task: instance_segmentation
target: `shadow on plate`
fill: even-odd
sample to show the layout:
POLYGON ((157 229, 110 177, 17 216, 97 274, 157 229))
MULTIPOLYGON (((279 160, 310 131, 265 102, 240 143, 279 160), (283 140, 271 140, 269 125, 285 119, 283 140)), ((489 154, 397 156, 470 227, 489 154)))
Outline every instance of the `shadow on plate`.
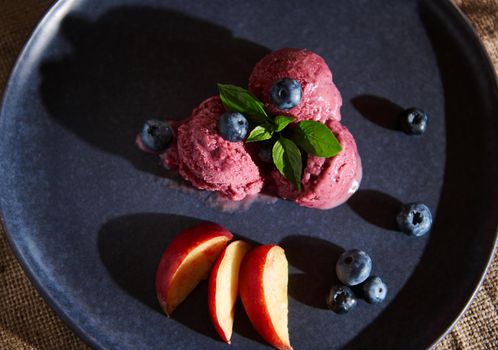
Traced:
POLYGON ((192 110, 205 99, 217 93, 216 83, 223 82, 245 86, 253 66, 269 50, 263 47, 242 39, 234 38, 229 30, 220 26, 176 12, 162 9, 142 7, 118 7, 105 13, 93 23, 76 13, 68 14, 62 22, 60 29, 62 35, 69 43, 71 51, 65 56, 45 62, 40 66, 42 78, 40 90, 46 108, 55 120, 90 144, 104 151, 127 158, 137 169, 157 174, 164 174, 155 157, 139 151, 135 145, 135 137, 146 120, 154 118, 179 120, 189 116, 192 110))
POLYGON ((496 105, 488 102, 496 97, 496 86, 489 84, 487 77, 492 76, 492 72, 483 72, 479 63, 484 60, 476 54, 480 50, 472 39, 456 25, 458 15, 450 3, 423 0, 419 3, 419 14, 433 48, 440 71, 445 100, 446 144, 446 157, 444 181, 439 205, 435 213, 435 219, 424 254, 413 274, 394 300, 388 305, 381 315, 348 344, 344 349, 399 349, 399 339, 406 339, 404 349, 416 349, 427 348, 432 344, 426 343, 430 339, 438 339, 458 316, 479 283, 486 261, 492 252, 496 232, 496 186, 497 170, 496 165, 496 133, 489 125, 496 125, 496 105), (413 327, 417 328, 418 337, 413 337, 413 327), (490 91, 490 96, 483 95, 481 91, 490 91), (479 118, 471 117, 479 112, 479 118), (471 160, 471 166, 463 160, 471 160))
POLYGON ((351 101, 355 108, 367 119, 373 123, 387 129, 394 130, 400 130, 399 120, 399 116, 403 109, 402 107, 383 97, 365 94, 353 98, 351 101))
MULTIPOLYGON (((98 236, 98 247, 99 255, 104 265, 115 282, 127 293, 157 312, 163 313, 157 300, 155 290, 155 273, 161 257, 164 251, 171 242, 182 230, 203 222, 197 218, 168 214, 141 213, 132 215, 119 217, 108 222, 101 229, 98 236)), ((175 311, 171 318, 183 324, 192 330, 210 337, 217 341, 220 340, 212 324, 207 305, 207 281, 202 281, 175 311)), ((238 304, 234 327, 235 332, 245 337, 264 343, 262 339, 252 327, 241 305, 238 304)), ((256 243, 241 236, 234 234, 234 240, 242 239, 256 245, 256 243)))
POLYGON ((401 207, 402 203, 395 198, 387 194, 374 190, 359 190, 347 202, 350 208, 366 221, 376 226, 389 230, 397 230, 397 227, 395 218, 401 207))
POLYGON ((302 271, 302 273, 290 273, 289 278, 288 292, 290 296, 299 301, 305 304, 316 308, 325 309, 326 305, 325 300, 326 294, 332 285, 339 283, 335 271, 335 264, 344 249, 325 240, 318 238, 300 235, 292 235, 283 239, 280 244, 285 251, 289 264, 302 271))
POLYGON ((98 237, 98 248, 101 259, 111 276, 122 289, 151 308, 162 312, 155 295, 155 273, 161 256, 165 249, 175 236, 185 228, 201 223, 199 219, 176 215, 145 213, 119 217, 108 222, 101 228, 98 237))

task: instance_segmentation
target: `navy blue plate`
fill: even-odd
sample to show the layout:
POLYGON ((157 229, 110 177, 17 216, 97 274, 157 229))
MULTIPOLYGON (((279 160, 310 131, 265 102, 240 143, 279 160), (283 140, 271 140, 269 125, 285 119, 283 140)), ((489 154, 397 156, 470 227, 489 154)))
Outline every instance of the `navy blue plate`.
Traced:
MULTIPOLYGON (((496 240, 497 215, 498 146, 497 137, 498 94, 493 70, 477 38, 455 8, 447 1, 306 1, 267 2, 261 1, 211 1, 207 2, 116 0, 59 1, 40 23, 21 55, 8 84, 0 117, 0 203, 9 241, 27 273, 50 305, 87 343, 98 349, 225 349, 210 322, 206 302, 206 284, 202 283, 170 319, 162 315, 154 294, 154 273, 162 251, 180 230, 204 219, 221 223, 240 236, 261 243, 279 242, 285 249, 291 266, 289 282, 289 322, 291 342, 296 349, 372 348, 418 349, 431 345, 446 332, 471 299, 484 274, 496 240), (212 205, 209 194, 176 188, 156 159, 137 150, 133 139, 146 118, 183 118, 205 98, 216 93, 216 82, 245 85, 253 64, 267 52, 282 47, 304 47, 317 52, 328 61, 344 99, 343 122, 355 136, 363 160, 364 178, 359 191, 346 205, 327 211, 302 208, 280 199, 275 203, 256 202, 246 210, 228 213, 212 205), (325 290, 335 281, 334 265, 340 251, 351 248, 365 249, 373 259, 373 273, 382 276, 391 291, 385 304, 373 306, 361 301, 351 314, 340 316, 324 309, 325 290), (424 201, 436 215, 433 229, 429 236, 417 239, 396 231, 392 223, 399 202, 424 201), (430 126, 424 136, 410 137, 397 130, 395 116, 403 107, 421 107, 430 114, 430 126)), ((233 349, 268 348, 252 328, 239 305, 232 342, 233 349)))

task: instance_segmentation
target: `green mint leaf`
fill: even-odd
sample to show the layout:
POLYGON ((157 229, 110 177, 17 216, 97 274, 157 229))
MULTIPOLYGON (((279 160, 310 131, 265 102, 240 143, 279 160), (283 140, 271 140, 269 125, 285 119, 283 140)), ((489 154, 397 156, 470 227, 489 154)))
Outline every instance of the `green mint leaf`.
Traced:
POLYGON ((300 150, 292 140, 282 137, 280 137, 275 143, 272 150, 272 156, 274 164, 282 175, 296 187, 298 191, 301 191, 302 163, 302 159, 300 150))
POLYGON ((294 119, 293 117, 279 115, 274 118, 274 122, 276 126, 276 127, 275 131, 278 132, 282 131, 287 125, 291 123, 294 119))
POLYGON ((292 140, 307 153, 322 157, 328 158, 336 155, 343 149, 335 136, 329 128, 323 124, 315 121, 308 121, 303 121, 298 124, 292 136, 292 140))
POLYGON ((225 108, 230 111, 242 113, 243 114, 257 124, 263 123, 269 120, 269 118, 264 108, 264 104, 256 98, 247 90, 237 86, 226 84, 218 84, 220 98, 225 108))
POLYGON ((250 133, 246 140, 247 143, 250 142, 262 141, 270 139, 273 135, 274 129, 272 125, 268 124, 263 124, 255 127, 250 133))

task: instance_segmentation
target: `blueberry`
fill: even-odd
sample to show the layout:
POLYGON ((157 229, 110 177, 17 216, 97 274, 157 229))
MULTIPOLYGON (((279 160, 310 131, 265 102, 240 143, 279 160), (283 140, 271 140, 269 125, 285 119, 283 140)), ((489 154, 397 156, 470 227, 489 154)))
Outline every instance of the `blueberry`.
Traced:
POLYGON ((271 89, 270 94, 272 104, 276 107, 280 109, 290 109, 294 107, 300 103, 302 95, 302 91, 301 86, 298 81, 288 78, 284 78, 274 83, 271 89))
POLYGON ((336 265, 336 272, 337 276, 341 282, 347 285, 352 286, 360 284, 369 277, 372 267, 372 262, 370 257, 363 251, 355 249, 345 252, 341 255, 336 265))
POLYGON ((432 223, 432 215, 429 208, 425 205, 420 203, 411 203, 409 204, 403 205, 401 209, 396 218, 397 223, 400 230, 405 233, 411 236, 417 236, 417 237, 425 235, 431 229, 432 223))
POLYGON ((348 312, 356 306, 357 300, 353 292, 349 287, 342 285, 334 285, 330 290, 326 298, 326 302, 328 307, 333 311, 339 314, 343 314, 348 312))
POLYGON ((258 153, 257 153, 259 158, 264 162, 271 163, 273 162, 272 153, 273 145, 274 147, 275 140, 271 139, 270 140, 266 140, 258 143, 259 145, 258 153))
POLYGON ((371 276, 361 285, 363 293, 365 299, 368 303, 375 304, 383 302, 386 298, 388 290, 386 285, 379 276, 371 276))
POLYGON ((419 135, 424 133, 427 127, 428 121, 428 117, 427 113, 420 109, 416 108, 411 108, 401 112, 400 117, 401 127, 404 132, 410 135, 419 135))
POLYGON ((220 136, 226 140, 233 142, 236 142, 244 140, 247 134, 249 126, 247 120, 243 114, 236 112, 226 112, 219 117, 217 125, 220 136))
POLYGON ((169 124, 165 122, 157 120, 147 120, 144 125, 140 137, 142 143, 144 147, 153 152, 157 152, 165 150, 171 141, 173 134, 172 130, 169 124))

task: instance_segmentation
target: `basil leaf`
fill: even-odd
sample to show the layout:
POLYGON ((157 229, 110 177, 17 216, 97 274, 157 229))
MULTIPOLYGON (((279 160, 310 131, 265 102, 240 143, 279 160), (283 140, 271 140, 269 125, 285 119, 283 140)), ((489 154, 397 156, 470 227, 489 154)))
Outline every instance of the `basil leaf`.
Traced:
POLYGON ((246 140, 247 143, 250 142, 262 141, 270 139, 273 135, 274 129, 272 125, 268 124, 263 124, 255 127, 250 133, 246 140))
POLYGON ((274 118, 274 122, 276 126, 276 127, 275 131, 278 132, 282 131, 287 125, 291 123, 294 119, 295 118, 287 116, 281 115, 279 115, 274 118))
POLYGON ((282 137, 280 137, 275 143, 272 150, 272 156, 274 164, 282 175, 296 187, 298 191, 301 191, 302 163, 302 159, 300 150, 292 140, 282 137))
POLYGON ((264 104, 256 98, 247 90, 237 86, 226 84, 218 84, 220 98, 225 108, 230 111, 238 112, 243 114, 254 122, 258 124, 269 121, 269 117, 264 109, 264 104))
POLYGON ((308 121, 303 121, 298 124, 292 136, 292 140, 307 153, 322 157, 328 158, 336 155, 343 149, 335 136, 329 128, 323 124, 315 121, 308 121))

